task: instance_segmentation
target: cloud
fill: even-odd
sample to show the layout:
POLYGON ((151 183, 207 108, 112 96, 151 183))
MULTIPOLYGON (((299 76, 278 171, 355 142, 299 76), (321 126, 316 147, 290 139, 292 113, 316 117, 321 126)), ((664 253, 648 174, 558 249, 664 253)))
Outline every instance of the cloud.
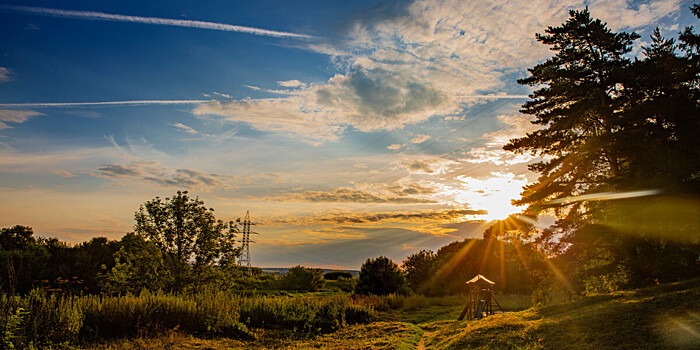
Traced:
POLYGON ((313 37, 309 35, 234 25, 221 23, 201 21, 146 17, 112 14, 89 11, 75 11, 34 7, 18 6, 0 5, 0 10, 5 10, 28 13, 45 16, 51 16, 92 20, 124 22, 193 28, 233 32, 237 32, 262 36, 268 36, 282 38, 308 39, 313 37))
POLYGON ((79 176, 79 174, 64 169, 60 169, 53 172, 53 173, 64 178, 71 178, 79 176))
POLYGON ((680 11, 684 2, 672 0, 658 0, 645 3, 641 2, 634 4, 626 0, 592 0, 588 5, 590 9, 592 16, 601 18, 605 22, 614 30, 630 29, 633 30, 649 24, 657 22, 663 17, 680 11))
POLYGON ((362 212, 335 212, 306 217, 275 218, 264 223, 269 226, 280 226, 297 225, 309 227, 320 226, 324 228, 324 236, 338 238, 338 232, 346 232, 349 228, 359 229, 363 232, 376 229, 387 230, 408 230, 434 236, 448 236, 460 231, 460 224, 472 224, 472 231, 483 232, 484 226, 481 220, 474 221, 468 218, 486 214, 485 210, 457 209, 442 209, 437 210, 403 211, 372 213, 362 212))
POLYGON ((306 191, 301 193, 291 194, 269 198, 268 200, 282 201, 317 202, 335 202, 358 203, 383 203, 406 204, 435 203, 431 199, 416 197, 416 195, 426 195, 431 193, 430 189, 416 185, 407 187, 399 186, 394 186, 382 189, 356 189, 344 187, 336 188, 329 191, 306 191))
POLYGON ((417 135, 410 140, 411 143, 416 144, 420 144, 430 139, 432 137, 429 135, 421 134, 423 135, 417 135))
POLYGON ((518 154, 503 150, 503 146, 509 142, 509 140, 523 136, 538 129, 539 126, 532 124, 529 117, 522 115, 518 116, 500 115, 496 117, 504 126, 497 130, 489 133, 484 134, 481 138, 485 141, 484 146, 471 148, 462 160, 471 163, 491 163, 498 166, 522 164, 531 162, 537 158, 527 154, 518 154))
POLYGON ((94 172, 94 176, 107 179, 118 180, 122 180, 131 182, 135 180, 155 183, 163 187, 190 188, 208 191, 215 189, 230 189, 234 187, 230 184, 235 179, 229 176, 214 174, 209 174, 189 169, 169 169, 161 167, 155 162, 134 162, 127 164, 105 164, 99 168, 94 172))
POLYGON ((231 95, 223 93, 217 92, 213 92, 213 96, 214 95, 228 99, 234 98, 231 95))
POLYGON ((13 127, 7 124, 8 123, 18 124, 26 121, 33 117, 42 115, 44 114, 35 111, 27 110, 0 110, 0 129, 5 129, 11 128, 13 127))
POLYGON ((427 162, 419 160, 416 160, 411 162, 404 164, 406 168, 407 169, 413 173, 417 173, 432 174, 434 171, 430 164, 427 162))
POLYGON ((306 84, 298 80, 288 80, 286 81, 279 81, 277 82, 279 86, 287 88, 302 88, 306 86, 306 84))
POLYGON ((443 174, 447 172, 451 166, 457 164, 453 161, 442 158, 423 157, 419 159, 413 158, 405 158, 400 164, 400 166, 407 170, 412 174, 443 174))
POLYGON ((340 213, 328 215, 318 219, 323 222, 330 222, 339 224, 360 223, 380 222, 391 221, 402 222, 421 223, 427 220, 434 222, 438 222, 445 223, 453 221, 469 216, 485 214, 485 210, 456 209, 451 210, 430 211, 414 212, 373 213, 340 213))
POLYGON ((498 99, 526 99, 526 87, 514 92, 508 91, 514 80, 513 76, 551 55, 546 46, 536 41, 534 34, 566 20, 570 9, 582 9, 589 4, 595 15, 610 16, 609 21, 617 20, 622 28, 633 28, 678 11, 679 5, 667 0, 645 4, 633 4, 623 0, 589 2, 584 0, 562 1, 539 0, 499 1, 475 1, 449 0, 437 2, 426 0, 397 5, 389 11, 374 11, 346 25, 345 39, 310 43, 306 48, 329 56, 338 73, 324 82, 304 85, 294 79, 282 85, 295 88, 296 95, 274 100, 250 100, 227 104, 210 103, 195 108, 194 113, 219 115, 233 121, 249 123, 260 130, 280 132, 321 142, 338 139, 346 130, 354 129, 365 132, 397 129, 421 123, 434 116, 451 118, 461 113, 466 106, 498 99), (272 115, 273 121, 264 121, 265 115, 272 115), (308 130, 320 130, 318 134, 309 135, 308 130))
POLYGON ((387 146, 387 149, 392 150, 398 150, 402 148, 402 145, 400 144, 392 144, 387 146))
POLYGON ((188 134, 195 135, 199 134, 200 133, 196 130, 184 124, 177 122, 178 123, 170 124, 172 126, 188 134))
POLYGON ((0 83, 7 82, 11 80, 11 74, 10 70, 4 67, 0 67, 0 83))

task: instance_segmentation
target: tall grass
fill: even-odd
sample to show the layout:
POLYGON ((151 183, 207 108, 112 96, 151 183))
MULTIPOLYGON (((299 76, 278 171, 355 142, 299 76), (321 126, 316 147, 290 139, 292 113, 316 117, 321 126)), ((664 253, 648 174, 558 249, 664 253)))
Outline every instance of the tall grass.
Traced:
POLYGON ((337 330, 349 324, 370 322, 374 311, 372 307, 356 301, 345 295, 304 297, 266 296, 248 297, 222 291, 207 290, 189 295, 179 295, 144 292, 137 296, 131 295, 117 297, 95 296, 63 296, 47 295, 37 290, 26 296, 0 296, 0 330, 2 337, 2 348, 42 347, 59 344, 65 345, 104 339, 151 336, 174 330, 200 336, 223 336, 241 339, 253 337, 250 328, 268 328, 287 329, 303 334, 315 334, 337 330))

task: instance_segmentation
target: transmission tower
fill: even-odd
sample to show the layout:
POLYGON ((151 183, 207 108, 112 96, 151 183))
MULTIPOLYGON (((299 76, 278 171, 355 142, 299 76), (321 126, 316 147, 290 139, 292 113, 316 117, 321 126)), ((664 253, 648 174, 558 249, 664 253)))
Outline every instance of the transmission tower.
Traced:
MULTIPOLYGON (((256 243, 250 239, 250 234, 258 234, 255 232, 251 232, 251 226, 255 224, 250 221, 249 211, 246 211, 245 217, 242 223, 242 237, 240 241, 242 245, 242 253, 239 259, 239 266, 246 266, 248 271, 248 276, 252 275, 252 268, 250 254, 250 243, 256 243)), ((236 221, 240 221, 240 219, 236 221)))

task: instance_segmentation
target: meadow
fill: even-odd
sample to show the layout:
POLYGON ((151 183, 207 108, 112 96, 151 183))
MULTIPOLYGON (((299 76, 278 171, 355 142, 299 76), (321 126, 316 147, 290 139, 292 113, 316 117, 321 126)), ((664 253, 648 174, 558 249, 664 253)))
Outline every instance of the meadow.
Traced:
POLYGON ((24 296, 1 296, 0 301, 0 327, 3 349, 51 348, 58 349, 192 349, 248 348, 259 349, 278 348, 295 349, 318 348, 373 349, 584 349, 690 348, 700 346, 700 303, 700 278, 648 288, 583 297, 573 301, 558 300, 547 306, 530 307, 530 297, 523 295, 498 295, 505 312, 479 320, 456 321, 466 299, 462 295, 431 297, 416 295, 360 296, 345 292, 331 286, 320 292, 313 293, 249 294, 243 295, 228 291, 206 290, 191 294, 171 294, 144 292, 138 295, 114 296, 52 296, 37 289, 24 296))

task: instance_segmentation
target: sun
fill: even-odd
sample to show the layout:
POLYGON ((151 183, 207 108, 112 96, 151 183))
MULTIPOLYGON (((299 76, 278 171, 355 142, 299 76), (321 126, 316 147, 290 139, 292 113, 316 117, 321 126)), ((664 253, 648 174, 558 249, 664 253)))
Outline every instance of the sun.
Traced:
POLYGON ((480 215, 474 218, 490 221, 506 219, 509 215, 517 213, 521 211, 522 207, 515 206, 510 202, 519 197, 523 187, 527 184, 527 180, 525 176, 517 176, 511 173, 492 172, 490 176, 485 178, 463 177, 458 178, 461 182, 461 188, 455 192, 455 196, 454 201, 460 204, 467 205, 471 208, 477 210, 486 210, 488 214, 480 215))

